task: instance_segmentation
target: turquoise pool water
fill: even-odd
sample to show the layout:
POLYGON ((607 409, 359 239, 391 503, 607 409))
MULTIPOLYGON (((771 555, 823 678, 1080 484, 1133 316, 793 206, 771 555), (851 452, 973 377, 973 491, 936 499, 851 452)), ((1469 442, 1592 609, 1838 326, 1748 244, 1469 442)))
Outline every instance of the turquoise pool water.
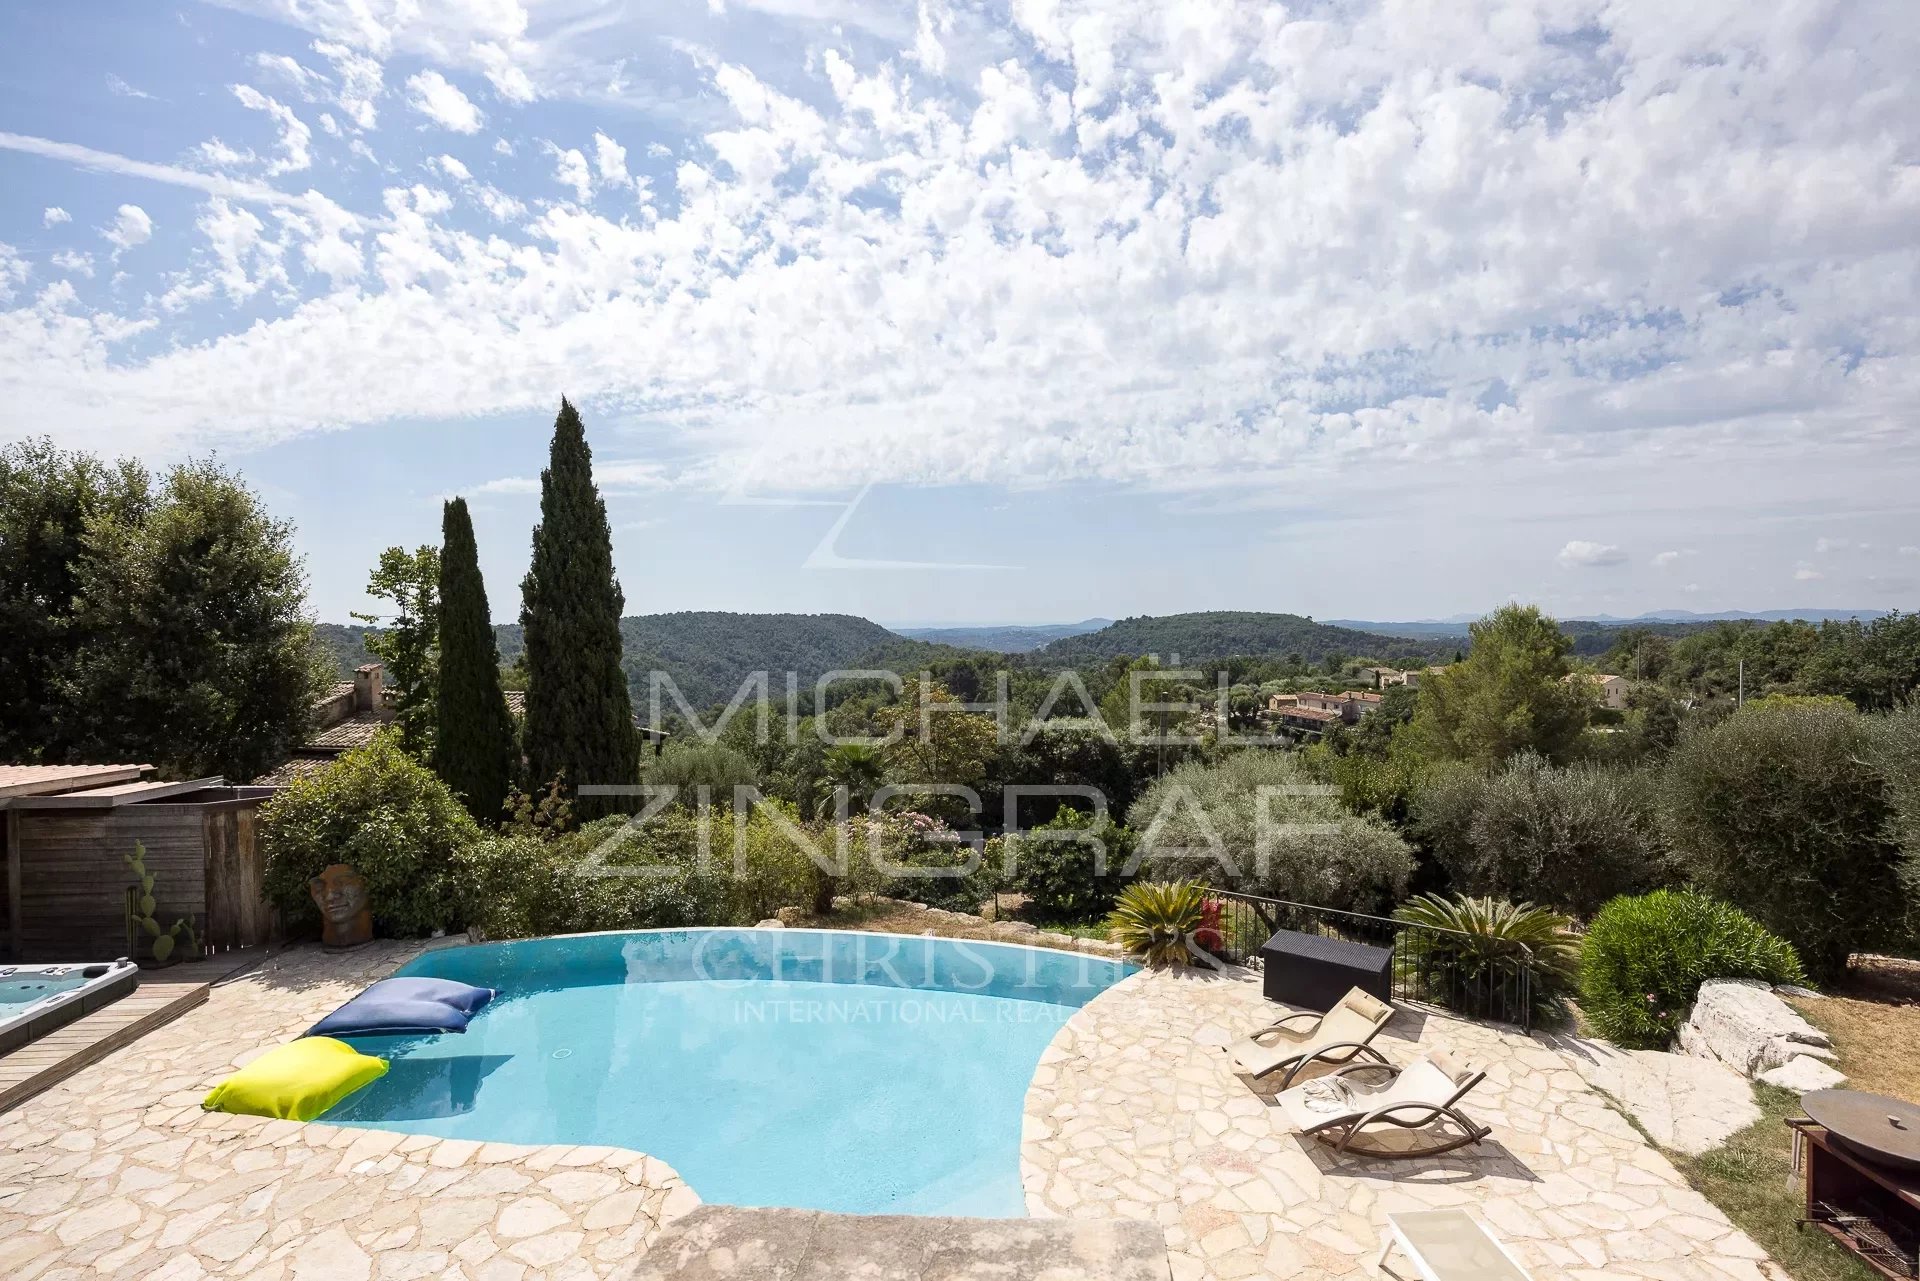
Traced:
POLYGON ((1130 966, 1074 954, 1005 945, 835 931, 687 930, 570 937, 458 948, 426 954, 399 971, 496 987, 502 993, 463 1034, 431 1038, 356 1038, 355 1045, 392 1060, 389 1073, 326 1115, 333 1122, 454 1137, 527 1143, 607 1144, 647 1152, 670 1164, 708 1202, 856 1212, 1017 1216, 1026 1213, 1017 1167, 1023 1098, 1040 1054, 1073 1011, 1132 971, 1130 966))

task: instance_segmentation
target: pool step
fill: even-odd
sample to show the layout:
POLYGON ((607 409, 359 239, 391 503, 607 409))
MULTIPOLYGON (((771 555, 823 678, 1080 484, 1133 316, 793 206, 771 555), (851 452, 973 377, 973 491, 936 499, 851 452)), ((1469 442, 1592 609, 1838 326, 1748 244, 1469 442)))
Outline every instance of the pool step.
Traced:
POLYGON ((847 1281, 1006 1281, 1042 1277, 1049 1281, 1169 1281, 1170 1271, 1163 1233, 1153 1224, 1125 1220, 999 1219, 846 1215, 815 1211, 703 1205, 669 1227, 647 1252, 614 1275, 626 1281, 847 1281))

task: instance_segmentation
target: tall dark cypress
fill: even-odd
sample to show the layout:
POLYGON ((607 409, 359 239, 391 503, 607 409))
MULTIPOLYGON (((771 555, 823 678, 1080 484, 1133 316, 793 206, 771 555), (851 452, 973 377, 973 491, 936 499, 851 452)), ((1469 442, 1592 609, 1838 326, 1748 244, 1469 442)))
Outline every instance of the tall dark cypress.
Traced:
POLYGON ((468 508, 462 497, 446 502, 443 513, 443 543, 439 564, 439 673, 436 697, 437 733, 433 753, 434 770, 459 795, 475 818, 485 824, 499 823, 515 763, 513 724, 501 689, 498 652, 468 508))
MULTIPOLYGON (((541 524, 534 529, 531 567, 523 583, 522 623, 528 673, 523 743, 531 783, 537 786, 563 773, 570 793, 582 785, 632 785, 638 781, 639 750, 621 658, 620 621, 624 600, 613 570, 610 531, 604 504, 592 479, 591 456, 578 412, 564 397, 555 425, 548 468, 542 474, 541 524)), ((578 807, 583 817, 623 807, 616 803, 589 801, 578 807)))

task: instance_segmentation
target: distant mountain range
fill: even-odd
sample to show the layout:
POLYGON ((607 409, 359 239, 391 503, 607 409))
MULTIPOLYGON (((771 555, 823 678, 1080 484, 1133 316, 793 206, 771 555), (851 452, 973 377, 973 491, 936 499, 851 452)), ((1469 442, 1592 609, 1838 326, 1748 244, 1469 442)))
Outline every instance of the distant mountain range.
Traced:
MULTIPOLYGON (((1726 621, 1768 622, 1790 620, 1817 622, 1857 618, 1865 622, 1883 616, 1891 611, 1872 609, 1792 609, 1752 612, 1745 611, 1697 612, 1670 609, 1654 611, 1631 617, 1622 617, 1602 614, 1589 617, 1559 619, 1562 624, 1591 623, 1614 627, 1659 623, 1708 623, 1726 621)), ((1402 621, 1382 621, 1342 619, 1326 620, 1329 625, 1385 635, 1412 637, 1465 637, 1470 625, 1482 615, 1459 614, 1445 618, 1402 621)))
POLYGON ((1094 618, 1074 623, 1034 625, 997 625, 941 627, 897 627, 893 629, 900 636, 936 644, 1006 653, 1024 653, 1039 649, 1056 640, 1097 631, 1112 625, 1112 619, 1094 618))

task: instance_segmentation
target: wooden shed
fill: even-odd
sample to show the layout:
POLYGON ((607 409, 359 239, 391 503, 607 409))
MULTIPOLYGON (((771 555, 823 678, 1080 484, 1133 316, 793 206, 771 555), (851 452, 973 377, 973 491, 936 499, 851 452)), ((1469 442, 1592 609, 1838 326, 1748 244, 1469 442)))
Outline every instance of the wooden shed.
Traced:
POLYGON ((181 917, 192 920, 204 947, 217 951, 265 942, 275 924, 263 892, 263 865, 254 838, 254 816, 272 789, 229 786, 217 778, 170 782, 150 781, 146 767, 72 767, 89 772, 62 782, 52 771, 66 767, 0 767, 0 809, 5 815, 7 876, 0 901, 8 927, 8 952, 12 959, 61 962, 110 959, 130 953, 125 897, 133 878, 124 860, 139 844, 146 849, 146 868, 155 877, 156 918, 164 929, 181 917), (37 778, 22 778, 25 769, 48 771, 37 778))

